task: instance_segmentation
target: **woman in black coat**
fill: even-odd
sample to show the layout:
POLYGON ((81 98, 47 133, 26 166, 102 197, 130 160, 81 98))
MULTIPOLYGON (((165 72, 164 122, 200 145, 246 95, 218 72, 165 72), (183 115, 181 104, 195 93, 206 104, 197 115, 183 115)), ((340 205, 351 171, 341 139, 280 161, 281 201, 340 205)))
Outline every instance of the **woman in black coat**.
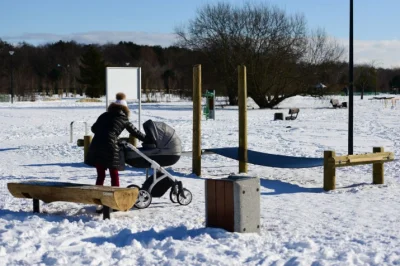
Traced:
POLYGON ((119 182, 118 167, 120 166, 119 153, 118 137, 125 128, 132 135, 141 141, 144 141, 145 135, 136 128, 128 119, 130 113, 125 100, 119 100, 116 102, 110 104, 106 112, 99 116, 97 120, 93 125, 91 129, 94 134, 94 136, 89 148, 85 163, 92 166, 95 166, 97 171, 97 176, 96 185, 103 185, 106 174, 106 169, 109 169, 111 180, 111 186, 119 186, 119 182))

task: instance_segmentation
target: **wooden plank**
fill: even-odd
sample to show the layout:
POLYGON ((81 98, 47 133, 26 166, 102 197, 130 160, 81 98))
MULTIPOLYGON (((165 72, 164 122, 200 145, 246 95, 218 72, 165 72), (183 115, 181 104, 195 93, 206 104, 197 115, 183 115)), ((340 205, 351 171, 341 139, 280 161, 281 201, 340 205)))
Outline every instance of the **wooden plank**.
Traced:
POLYGON ((216 180, 206 179, 206 207, 207 205, 206 212, 206 226, 209 227, 217 227, 217 223, 216 216, 217 218, 216 207, 216 180))
POLYGON ((379 157, 369 157, 367 158, 349 158, 349 163, 368 162, 380 162, 387 161, 387 158, 379 157))
POLYGON ((369 164, 378 163, 382 163, 392 161, 394 160, 394 153, 392 152, 380 152, 378 153, 374 153, 362 154, 354 155, 336 156, 332 159, 329 160, 329 163, 335 165, 335 167, 341 167, 358 165, 369 164))
POLYGON ((103 186, 98 186, 85 184, 81 184, 61 182, 31 181, 26 182, 16 183, 8 183, 8 190, 14 197, 21 198, 29 198, 41 200, 47 203, 58 201, 73 202, 77 203, 103 205, 121 211, 126 211, 132 208, 138 197, 138 188, 126 188, 103 186))
POLYGON ((215 189, 216 195, 216 213, 217 217, 216 222, 217 222, 217 226, 221 228, 226 228, 225 223, 225 204, 224 200, 225 198, 225 194, 224 181, 222 180, 217 180, 216 183, 216 191, 215 189))
POLYGON ((225 185, 224 189, 225 193, 224 195, 225 209, 224 217, 225 221, 225 228, 227 231, 234 232, 234 201, 233 186, 233 182, 229 181, 224 181, 225 185))

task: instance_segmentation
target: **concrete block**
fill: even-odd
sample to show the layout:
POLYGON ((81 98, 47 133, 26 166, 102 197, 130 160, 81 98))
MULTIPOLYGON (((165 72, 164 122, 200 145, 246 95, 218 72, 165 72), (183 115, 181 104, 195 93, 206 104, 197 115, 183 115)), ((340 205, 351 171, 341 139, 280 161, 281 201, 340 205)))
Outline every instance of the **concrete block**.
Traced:
POLYGON ((259 178, 246 176, 232 175, 227 178, 219 179, 206 179, 205 189, 206 201, 206 226, 222 228, 228 231, 234 232, 249 233, 260 233, 260 182, 259 178))

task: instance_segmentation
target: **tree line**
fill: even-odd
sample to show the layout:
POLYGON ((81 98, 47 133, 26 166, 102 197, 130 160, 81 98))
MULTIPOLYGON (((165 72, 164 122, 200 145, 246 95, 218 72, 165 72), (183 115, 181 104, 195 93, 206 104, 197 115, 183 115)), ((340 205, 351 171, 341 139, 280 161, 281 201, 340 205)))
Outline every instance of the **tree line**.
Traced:
MULTIPOLYGON (((68 96, 72 93, 84 94, 89 97, 99 97, 105 95, 105 66, 134 66, 142 68, 142 91, 146 94, 157 92, 177 94, 183 97, 192 97, 192 67, 196 64, 202 64, 203 90, 215 90, 218 96, 227 96, 231 105, 237 104, 237 65, 246 65, 248 94, 261 108, 272 108, 287 98, 297 95, 309 94, 319 96, 329 93, 340 93, 348 84, 348 65, 343 59, 345 50, 322 29, 308 29, 305 17, 300 14, 288 14, 283 10, 269 5, 246 3, 240 7, 225 3, 205 4, 197 11, 196 16, 184 26, 176 29, 177 40, 173 46, 166 47, 143 45, 122 41, 115 44, 80 44, 73 41, 62 41, 36 46, 23 42, 14 47, 5 41, 0 40, 0 94, 10 94, 11 71, 13 75, 13 86, 15 95, 25 96, 39 93, 50 95, 61 90, 68 96), (315 85, 323 83, 327 88, 322 90, 315 85), (8 51, 15 51, 12 56, 8 51)), ((395 88, 400 88, 400 69, 377 68, 373 63, 355 66, 354 84, 356 92, 390 92, 395 88)))

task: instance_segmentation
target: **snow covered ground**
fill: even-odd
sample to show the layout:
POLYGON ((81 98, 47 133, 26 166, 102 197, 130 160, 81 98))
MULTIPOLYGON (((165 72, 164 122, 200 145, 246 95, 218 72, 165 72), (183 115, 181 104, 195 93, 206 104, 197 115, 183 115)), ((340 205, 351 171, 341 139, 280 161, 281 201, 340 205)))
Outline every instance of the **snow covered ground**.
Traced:
MULTIPOLYGON (((215 228, 205 228, 204 177, 225 177, 238 171, 238 162, 216 155, 205 155, 202 159, 202 178, 191 174, 191 157, 182 157, 178 163, 167 169, 193 193, 193 201, 188 207, 170 203, 168 193, 162 199, 155 199, 148 209, 114 213, 111 220, 102 220, 101 215, 94 214, 94 206, 61 202, 42 204, 43 213, 33 215, 31 200, 12 198, 7 189, 7 182, 30 180, 62 181, 95 184, 95 169, 83 165, 83 148, 76 146, 76 139, 84 137, 83 123, 76 124, 73 144, 69 142, 69 128, 71 121, 87 121, 90 126, 105 109, 104 103, 78 103, 72 98, 58 101, 8 104, 0 102, 0 265, 390 265, 400 265, 400 187, 399 160, 385 164, 385 185, 372 185, 372 165, 341 168, 337 169, 337 190, 329 192, 322 191, 323 168, 293 169, 281 169, 250 165, 248 175, 261 177, 261 234, 247 234, 231 233, 215 228)), ((335 150, 337 154, 347 154, 348 109, 332 109, 328 99, 318 99, 307 97, 295 97, 285 101, 279 106, 286 116, 289 107, 300 107, 299 119, 292 121, 273 121, 274 110, 248 109, 248 148, 257 151, 286 155, 322 158, 324 150, 335 150)), ((400 155, 400 105, 385 107, 382 101, 354 98, 354 153, 371 152, 373 146, 383 146, 386 151, 393 151, 397 159, 400 155)), ((192 104, 188 102, 143 103, 142 122, 148 119, 165 122, 176 130, 182 141, 184 151, 192 150, 192 104)), ((238 147, 238 115, 237 108, 216 109, 216 120, 202 120, 202 147, 238 147)), ((121 186, 143 183, 145 174, 144 169, 129 168, 121 173, 121 186)), ((132 121, 137 122, 137 105, 131 103, 132 121)), ((339 97, 339 101, 347 101, 344 97, 339 97)), ((111 181, 107 175, 106 184, 111 181)))

